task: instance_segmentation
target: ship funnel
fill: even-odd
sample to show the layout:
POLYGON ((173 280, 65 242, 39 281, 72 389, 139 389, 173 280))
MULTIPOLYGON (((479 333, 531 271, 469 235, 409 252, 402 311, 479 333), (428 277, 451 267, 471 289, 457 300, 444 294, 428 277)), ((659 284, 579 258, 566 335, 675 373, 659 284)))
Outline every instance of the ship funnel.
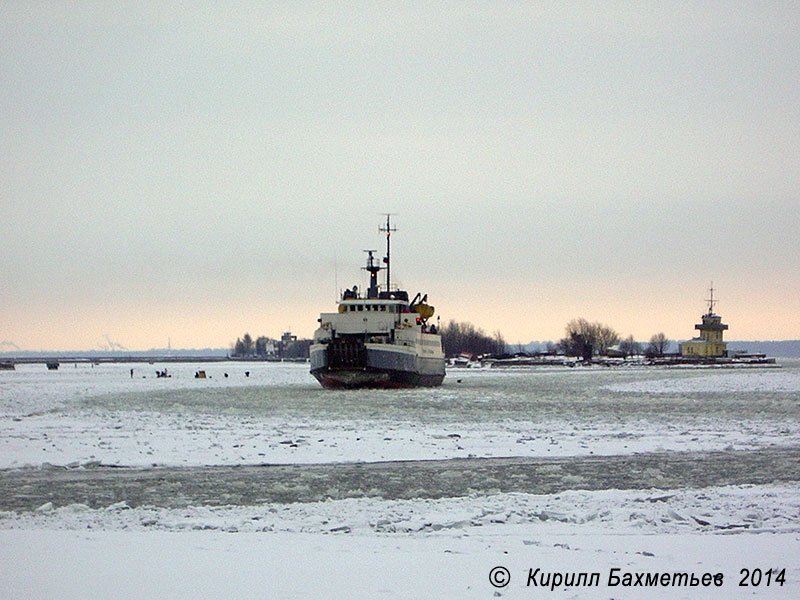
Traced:
POLYGON ((377 264, 373 255, 374 250, 364 250, 368 253, 367 264, 363 268, 369 272, 370 276, 370 284, 367 291, 367 298, 378 298, 378 286, 377 277, 378 273, 382 268, 377 264))

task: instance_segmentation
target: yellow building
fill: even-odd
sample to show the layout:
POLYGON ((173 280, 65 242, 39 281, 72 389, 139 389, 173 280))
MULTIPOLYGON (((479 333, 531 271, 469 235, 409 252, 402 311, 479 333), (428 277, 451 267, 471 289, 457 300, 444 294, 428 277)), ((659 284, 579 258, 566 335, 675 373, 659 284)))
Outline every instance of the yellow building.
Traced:
POLYGON ((701 317, 702 323, 695 325, 695 329, 700 330, 700 335, 680 345, 681 355, 685 357, 724 357, 727 353, 726 344, 723 340, 723 331, 728 330, 728 325, 721 322, 721 316, 714 314, 713 283, 710 290, 709 311, 701 317))

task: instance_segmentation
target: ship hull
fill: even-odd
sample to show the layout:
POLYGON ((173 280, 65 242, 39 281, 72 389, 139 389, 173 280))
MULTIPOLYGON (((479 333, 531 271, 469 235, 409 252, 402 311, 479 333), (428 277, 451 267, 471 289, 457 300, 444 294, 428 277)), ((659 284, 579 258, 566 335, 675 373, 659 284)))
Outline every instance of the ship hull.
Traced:
POLYGON ((311 372, 324 388, 331 389, 386 388, 384 389, 423 387, 435 387, 442 384, 445 375, 425 375, 416 373, 401 371, 373 370, 369 369, 359 370, 334 370, 323 368, 311 372))
POLYGON ((327 345, 312 346, 310 354, 311 373, 323 387, 337 389, 433 387, 441 385, 445 376, 444 359, 437 357, 423 357, 405 347, 393 348, 387 345, 361 345, 354 351, 348 351, 346 358, 342 358, 340 350, 327 345))

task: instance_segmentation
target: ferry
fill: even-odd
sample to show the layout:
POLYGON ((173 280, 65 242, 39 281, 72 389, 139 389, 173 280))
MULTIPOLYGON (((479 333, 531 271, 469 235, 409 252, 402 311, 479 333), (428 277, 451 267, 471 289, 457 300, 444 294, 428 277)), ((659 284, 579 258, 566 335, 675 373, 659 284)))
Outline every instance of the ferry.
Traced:
POLYGON ((378 229, 386 234, 387 246, 384 260, 385 267, 381 267, 374 255, 375 250, 367 250, 368 256, 364 269, 369 273, 369 286, 363 295, 356 285, 342 293, 336 312, 321 313, 310 349, 310 373, 326 388, 377 388, 430 387, 441 385, 445 376, 445 357, 440 333, 431 319, 436 311, 427 302, 427 294, 417 293, 411 301, 406 290, 392 289, 390 275, 390 237, 393 229, 388 214, 386 224, 378 229), (378 285, 378 273, 385 269, 385 286, 378 285))

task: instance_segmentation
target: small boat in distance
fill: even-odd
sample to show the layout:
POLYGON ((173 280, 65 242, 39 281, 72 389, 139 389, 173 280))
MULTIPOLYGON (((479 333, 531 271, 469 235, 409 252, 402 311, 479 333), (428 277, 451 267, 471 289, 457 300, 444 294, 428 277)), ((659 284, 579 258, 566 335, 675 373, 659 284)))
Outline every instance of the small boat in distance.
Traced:
POLYGON ((393 231, 387 214, 386 226, 378 228, 387 235, 387 248, 384 267, 380 266, 373 255, 374 250, 369 250, 365 270, 369 273, 370 283, 365 296, 355 287, 345 290, 338 302, 338 312, 321 313, 310 349, 311 374, 326 388, 382 388, 432 386, 440 386, 445 376, 445 360, 441 337, 435 325, 428 322, 434 314, 434 307, 427 304, 427 295, 418 294, 409 302, 408 291, 391 288, 390 271, 390 236, 393 231), (386 283, 382 290, 378 283, 379 270, 386 270, 386 283))

